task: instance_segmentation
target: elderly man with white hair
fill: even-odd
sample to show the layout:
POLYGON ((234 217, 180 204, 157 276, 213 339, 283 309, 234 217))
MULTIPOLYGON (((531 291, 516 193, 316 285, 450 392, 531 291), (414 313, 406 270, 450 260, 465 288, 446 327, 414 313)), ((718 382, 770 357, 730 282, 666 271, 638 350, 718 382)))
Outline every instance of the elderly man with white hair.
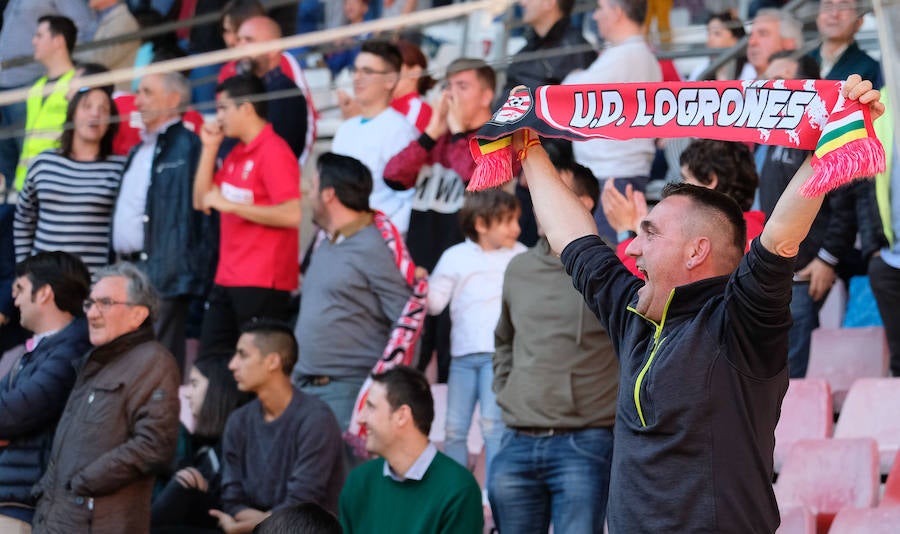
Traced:
POLYGON ((738 77, 743 80, 761 78, 768 67, 770 57, 775 53, 785 50, 797 50, 803 46, 803 40, 802 27, 799 21, 785 11, 767 8, 759 10, 753 20, 747 46, 747 62, 738 77))
POLYGON ((201 149, 200 138, 182 124, 182 111, 189 101, 191 92, 188 80, 176 71, 143 76, 135 100, 144 128, 141 134, 141 143, 130 152, 115 207, 112 235, 112 248, 118 259, 132 262, 147 275, 160 294, 161 304, 155 327, 160 342, 169 349, 183 368, 185 347, 185 321, 190 297, 204 297, 213 256, 207 233, 209 218, 192 208, 192 187, 201 149))

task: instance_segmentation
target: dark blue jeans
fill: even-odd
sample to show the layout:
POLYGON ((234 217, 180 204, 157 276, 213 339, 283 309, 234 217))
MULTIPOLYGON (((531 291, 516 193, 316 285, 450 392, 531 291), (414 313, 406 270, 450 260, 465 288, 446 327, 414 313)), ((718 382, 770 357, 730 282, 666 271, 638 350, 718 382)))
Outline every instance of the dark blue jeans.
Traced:
POLYGON ((827 295, 818 301, 814 301, 809 294, 809 282, 794 282, 792 289, 792 300, 790 306, 793 322, 789 335, 788 365, 790 378, 804 378, 806 374, 809 360, 812 331, 819 327, 819 312, 827 295))
POLYGON ((613 450, 613 435, 611 429, 598 428, 547 437, 531 437, 509 429, 504 431, 500 449, 494 460, 488 478, 488 492, 494 520, 501 534, 546 534, 552 519, 554 533, 602 533, 606 510, 609 488, 610 468, 613 450))
MULTIPOLYGON (((23 139, 22 130, 25 124, 26 114, 26 102, 18 102, 0 106, 0 133, 4 134, 0 136, 0 173, 5 176, 8 188, 12 186, 15 176, 16 167, 22 150, 23 139), (17 133, 16 137, 6 137, 13 133, 17 133)), ((0 91, 8 89, 0 87, 0 91)))

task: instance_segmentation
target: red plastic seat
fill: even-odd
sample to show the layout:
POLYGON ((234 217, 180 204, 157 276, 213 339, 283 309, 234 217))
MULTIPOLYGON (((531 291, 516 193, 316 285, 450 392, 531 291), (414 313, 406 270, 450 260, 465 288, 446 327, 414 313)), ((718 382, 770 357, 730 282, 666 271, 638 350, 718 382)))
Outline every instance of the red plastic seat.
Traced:
POLYGON ((816 534, 815 516, 805 507, 799 506, 797 507, 791 507, 780 511, 781 523, 779 527, 776 531, 776 534, 816 534))
POLYGON ((806 378, 824 378, 830 383, 833 399, 833 407, 836 413, 840 411, 849 388, 856 379, 870 377, 888 377, 889 351, 883 327, 863 327, 832 329, 819 328, 813 331, 811 339, 810 357, 806 378))
POLYGON ((900 531, 900 507, 887 507, 885 508, 849 509, 841 510, 836 516, 829 532, 831 534, 895 534, 900 531))
POLYGON ((873 507, 877 504, 879 489, 878 458, 876 441, 868 438, 849 439, 800 440, 792 448, 781 470, 775 489, 776 497, 781 509, 797 506, 805 506, 816 516, 817 532, 826 533, 834 517, 841 509, 873 507))
POLYGON ((801 439, 824 439, 832 436, 833 416, 831 392, 827 381, 823 379, 791 379, 787 392, 782 403, 781 414, 775 433, 774 465, 775 471, 779 472, 793 445, 801 439))
POLYGON ((882 507, 896 506, 900 507, 900 460, 900 451, 898 451, 890 471, 887 476, 884 492, 879 506, 882 507))
POLYGON ((900 378, 862 378, 853 383, 845 400, 840 417, 835 427, 834 438, 851 438, 870 437, 877 441, 880 458, 880 472, 885 475, 889 472, 900 447, 900 413, 897 409, 900 404, 900 378))

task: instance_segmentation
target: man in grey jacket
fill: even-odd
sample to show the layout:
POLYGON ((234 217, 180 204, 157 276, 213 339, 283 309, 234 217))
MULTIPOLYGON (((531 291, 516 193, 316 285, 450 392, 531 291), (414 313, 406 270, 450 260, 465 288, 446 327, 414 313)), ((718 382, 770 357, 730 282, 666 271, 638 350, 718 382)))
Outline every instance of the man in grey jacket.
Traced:
MULTIPOLYGON (((511 260, 505 275, 501 313, 495 333, 494 388, 507 429, 488 477, 488 492, 496 525, 504 532, 547 532, 551 519, 555 532, 603 532, 611 462, 618 367, 609 336, 576 291, 557 256, 551 250, 546 237, 541 237, 535 247, 511 260)), ((600 185, 587 168, 570 162, 560 169, 560 176, 588 210, 594 211, 600 185)))

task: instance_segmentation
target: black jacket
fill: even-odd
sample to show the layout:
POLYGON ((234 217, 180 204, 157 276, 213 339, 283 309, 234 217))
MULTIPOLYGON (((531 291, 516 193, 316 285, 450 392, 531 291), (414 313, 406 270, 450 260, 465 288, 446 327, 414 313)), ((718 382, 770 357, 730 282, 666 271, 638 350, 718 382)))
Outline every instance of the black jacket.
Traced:
POLYGON ((621 264, 614 252, 595 235, 576 240, 562 251, 562 260, 575 285, 609 333, 620 362, 620 383, 614 431, 614 454, 611 472, 608 518, 610 532, 774 533, 780 517, 772 486, 774 433, 788 384, 787 357, 793 259, 773 255, 755 239, 734 274, 703 280, 673 289, 659 325, 632 310, 642 283, 621 264))
MULTIPOLYGON (((845 186, 827 194, 806 238, 802 241, 797 258, 796 269, 801 270, 817 257, 833 267, 852 250, 855 241, 857 230, 857 219, 855 203, 855 195, 850 186, 845 186)), ((810 151, 794 148, 769 146, 760 175, 759 192, 760 208, 766 215, 766 221, 770 217, 779 198, 810 151)))
MULTIPOLYGON (((146 273, 162 298, 172 298, 180 296, 204 296, 208 288, 217 249, 217 236, 210 217, 193 209, 193 182, 201 149, 199 137, 185 128, 181 122, 176 122, 159 135, 151 169, 151 177, 146 200, 144 223, 144 245, 140 261, 135 262, 140 269, 146 273)), ((137 146, 131 152, 126 164, 126 173, 132 162, 137 146)))
POLYGON ((530 27, 527 31, 527 43, 512 59, 507 72, 506 84, 503 90, 497 94, 497 105, 503 104, 508 96, 511 89, 518 85, 524 85, 532 89, 542 85, 559 84, 571 71, 588 68, 597 56, 579 30, 572 27, 569 17, 562 17, 548 32, 543 38, 537 35, 530 27), (521 61, 517 59, 524 55, 529 56, 536 52, 545 52, 547 57, 521 61), (581 51, 567 52, 566 49, 577 48, 581 51), (559 54, 552 54, 553 50, 559 54))
POLYGON ((0 503, 13 502, 33 506, 35 502, 31 494, 32 487, 40 478, 46 468, 56 427, 76 378, 76 367, 90 347, 86 320, 80 317, 55 334, 42 340, 32 352, 25 353, 9 374, 0 380, 0 439, 10 441, 8 446, 0 450, 0 503))

